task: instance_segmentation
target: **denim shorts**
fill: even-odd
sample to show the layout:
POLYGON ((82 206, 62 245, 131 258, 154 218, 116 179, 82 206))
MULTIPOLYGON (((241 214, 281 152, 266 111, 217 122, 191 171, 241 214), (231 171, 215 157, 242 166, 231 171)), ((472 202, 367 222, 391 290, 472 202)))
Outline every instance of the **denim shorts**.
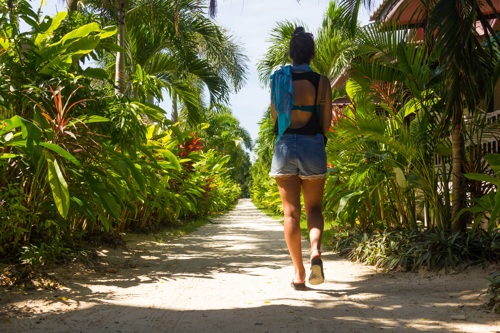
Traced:
POLYGON ((290 134, 284 134, 281 138, 275 145, 271 168, 269 176, 274 178, 292 176, 298 176, 302 179, 321 178, 325 178, 327 173, 326 158, 326 154, 323 136, 322 134, 312 135, 290 134))

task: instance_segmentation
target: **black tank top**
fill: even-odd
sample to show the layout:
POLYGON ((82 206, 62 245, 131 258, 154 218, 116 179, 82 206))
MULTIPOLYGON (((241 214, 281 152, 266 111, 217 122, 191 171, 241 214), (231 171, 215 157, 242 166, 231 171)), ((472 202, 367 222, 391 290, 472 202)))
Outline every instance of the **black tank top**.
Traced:
MULTIPOLYGON (((320 78, 320 74, 310 71, 311 72, 293 73, 292 71, 292 80, 306 80, 310 82, 314 86, 315 90, 315 99, 314 106, 315 108, 309 121, 302 127, 293 129, 287 128, 284 133, 287 134, 294 134, 311 135, 322 134, 323 132, 322 128, 319 121, 318 115, 319 111, 317 103, 317 96, 320 78)), ((277 122, 275 122, 274 132, 277 136, 278 130, 277 122)))

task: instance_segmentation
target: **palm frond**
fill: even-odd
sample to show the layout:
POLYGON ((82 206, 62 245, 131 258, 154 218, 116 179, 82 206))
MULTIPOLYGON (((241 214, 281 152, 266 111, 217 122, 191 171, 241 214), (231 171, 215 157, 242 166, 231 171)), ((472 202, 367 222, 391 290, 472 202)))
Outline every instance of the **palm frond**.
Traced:
POLYGON ((286 20, 284 21, 278 22, 271 32, 269 41, 270 45, 263 59, 258 62, 257 69, 259 74, 259 78, 262 84, 266 86, 269 84, 269 79, 272 73, 280 66, 282 66, 290 62, 288 53, 290 40, 294 30, 298 26, 303 26, 307 29, 305 25, 298 21, 290 21, 286 20))

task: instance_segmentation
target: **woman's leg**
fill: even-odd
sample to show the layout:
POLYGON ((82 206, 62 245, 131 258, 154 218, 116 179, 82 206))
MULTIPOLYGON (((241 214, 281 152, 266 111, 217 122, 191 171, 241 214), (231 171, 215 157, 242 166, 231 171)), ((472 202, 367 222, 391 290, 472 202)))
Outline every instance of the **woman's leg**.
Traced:
POLYGON ((304 204, 307 220, 310 242, 311 247, 310 251, 311 255, 311 259, 320 257, 321 241, 322 235, 324 228, 324 220, 322 212, 322 205, 325 181, 325 178, 311 178, 307 179, 302 179, 302 187, 304 200, 304 204))
POLYGON ((294 267, 295 273, 293 283, 301 283, 305 282, 306 276, 305 269, 303 264, 302 255, 300 223, 301 208, 300 199, 301 179, 297 176, 277 177, 276 179, 282 202, 284 211, 284 231, 285 239, 294 267))

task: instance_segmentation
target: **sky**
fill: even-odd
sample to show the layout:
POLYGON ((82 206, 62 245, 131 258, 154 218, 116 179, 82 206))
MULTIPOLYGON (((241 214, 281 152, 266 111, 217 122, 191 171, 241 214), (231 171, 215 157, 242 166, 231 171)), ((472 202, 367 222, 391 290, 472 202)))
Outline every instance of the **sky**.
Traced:
MULTIPOLYGON (((264 113, 269 106, 270 101, 269 88, 263 86, 258 79, 257 64, 264 56, 269 46, 270 33, 275 26, 277 22, 285 20, 302 22, 309 31, 314 33, 320 26, 330 0, 279 0, 219 0, 216 21, 219 25, 227 29, 243 47, 249 59, 248 79, 246 85, 237 93, 230 96, 230 109, 240 122, 241 126, 247 130, 254 141, 258 138, 259 127, 258 123, 262 118, 264 113)), ((369 15, 364 9, 360 15, 360 20, 365 24, 369 21, 369 15)))
MULTIPOLYGON (((257 64, 264 56, 270 44, 268 42, 271 30, 275 27, 277 22, 285 20, 302 22, 309 31, 314 33, 320 26, 330 0, 218 0, 218 11, 214 20, 221 26, 227 29, 237 43, 242 46, 244 54, 249 58, 248 65, 248 78, 245 86, 236 93, 230 96, 230 108, 242 127, 248 131, 254 142, 258 138, 259 122, 270 103, 269 89, 263 86, 258 79, 257 64)), ((52 15, 58 11, 66 10, 65 1, 57 0, 48 0, 43 10, 44 14, 52 15)), ((362 8, 359 19, 363 25, 369 22, 369 13, 362 8)), ((159 104, 168 112, 171 110, 169 98, 159 104)), ((32 0, 35 9, 41 1, 32 0)))

